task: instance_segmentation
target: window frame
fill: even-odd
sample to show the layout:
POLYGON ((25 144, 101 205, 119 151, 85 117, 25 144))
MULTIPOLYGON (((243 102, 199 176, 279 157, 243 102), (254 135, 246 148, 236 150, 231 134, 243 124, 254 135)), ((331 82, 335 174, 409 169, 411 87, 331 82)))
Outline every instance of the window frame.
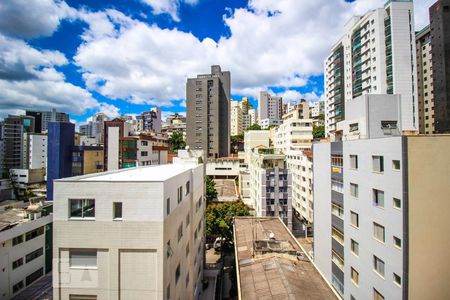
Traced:
POLYGON ((113 202, 113 220, 117 220, 119 221, 123 220, 123 203, 121 202, 113 202), (116 204, 117 205, 121 206, 120 207, 120 217, 118 217, 116 216, 117 210, 116 204))
POLYGON ((98 251, 99 250, 95 249, 77 248, 73 248, 68 250, 69 254, 69 268, 72 269, 98 269, 98 251), (93 265, 81 265, 73 264, 73 260, 72 255, 75 253, 95 253, 95 266, 93 265))
POLYGON ((386 235, 385 228, 384 226, 376 222, 373 222, 373 238, 378 241, 384 244, 386 239, 386 235), (383 232, 383 238, 382 240, 377 237, 375 229, 378 227, 378 228, 382 228, 383 232))
POLYGON ((354 227, 355 228, 359 228, 359 214, 353 211, 350 211, 350 225, 354 227), (356 216, 356 225, 353 221, 353 216, 356 216))
POLYGON ((373 255, 373 268, 374 272, 381 276, 383 278, 385 278, 385 262, 381 259, 375 255, 373 255), (380 266, 382 266, 382 270, 378 268, 380 266), (378 263, 381 263, 379 266, 378 263), (380 272, 381 271, 383 272, 380 272))
POLYGON ((70 198, 69 201, 69 220, 95 220, 95 199, 89 199, 85 198, 79 199, 70 198), (80 209, 81 209, 81 216, 73 216, 72 209, 72 202, 75 201, 82 201, 83 204, 86 200, 87 201, 93 201, 93 216, 84 216, 85 208, 89 206, 82 205, 80 209))

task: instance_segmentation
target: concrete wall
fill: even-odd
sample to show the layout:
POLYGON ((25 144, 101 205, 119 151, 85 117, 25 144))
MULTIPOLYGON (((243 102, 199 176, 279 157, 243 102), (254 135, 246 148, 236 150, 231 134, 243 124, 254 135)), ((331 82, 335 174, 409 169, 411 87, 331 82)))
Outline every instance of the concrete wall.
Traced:
POLYGON ((448 153, 450 146, 450 136, 430 136, 408 137, 407 142, 408 164, 408 184, 409 190, 407 208, 409 215, 408 226, 409 244, 407 245, 409 252, 409 282, 404 281, 409 299, 448 299, 450 295, 450 250, 450 236, 448 232, 450 225, 450 219, 448 215, 450 208, 449 196, 450 190, 449 180, 450 160, 448 153))
POLYGON ((103 167, 104 158, 104 154, 103 150, 85 150, 84 153, 83 170, 84 174, 89 174, 93 173, 102 172, 104 168, 98 169, 97 170, 97 165, 102 165, 103 167))
POLYGON ((119 127, 108 127, 108 150, 107 155, 108 159, 107 164, 107 170, 110 171, 119 169, 119 149, 120 143, 119 139, 120 137, 119 133, 120 129, 119 127))

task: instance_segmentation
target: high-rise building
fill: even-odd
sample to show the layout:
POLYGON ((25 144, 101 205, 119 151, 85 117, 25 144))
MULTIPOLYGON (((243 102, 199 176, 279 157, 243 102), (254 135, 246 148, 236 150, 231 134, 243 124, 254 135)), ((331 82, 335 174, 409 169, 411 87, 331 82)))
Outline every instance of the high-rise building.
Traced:
POLYGON ((418 99, 419 130, 420 133, 425 134, 431 134, 435 132, 435 119, 434 102, 433 79, 433 67, 431 45, 431 34, 430 27, 427 26, 416 34, 416 47, 417 53, 416 57, 417 65, 417 77, 418 99))
POLYGON ((314 262, 343 299, 423 299, 432 289, 434 297, 439 299, 450 293, 448 272, 445 266, 448 256, 444 245, 450 241, 449 236, 442 237, 443 232, 450 224, 444 212, 450 208, 444 195, 450 191, 447 182, 446 171, 450 165, 450 158, 441 150, 450 147, 450 136, 434 136, 402 135, 402 99, 400 95, 375 95, 366 94, 345 103, 346 119, 335 126, 342 132, 341 141, 313 143, 314 197, 314 262), (426 260, 422 259, 425 252, 428 256, 426 260), (429 197, 437 191, 439 195, 429 197), (437 278, 430 282, 429 277, 437 278))
POLYGON ((439 0, 429 8, 430 18, 431 44, 433 75, 434 118, 435 124, 435 133, 450 133, 450 0, 439 0))
POLYGON ((74 123, 58 122, 50 122, 48 125, 48 148, 47 152, 49 158, 47 162, 47 200, 53 200, 53 181, 57 179, 64 178, 72 176, 72 150, 74 145, 75 127, 74 123))
POLYGON ((43 133, 47 131, 48 129, 48 123, 51 122, 70 122, 70 119, 68 114, 62 112, 58 112, 54 109, 51 110, 53 111, 26 111, 26 115, 29 116, 34 116, 36 120, 36 125, 35 132, 38 133, 43 133))
POLYGON ((418 104, 416 82, 416 58, 413 1, 392 0, 387 2, 384 7, 367 12, 364 16, 353 17, 346 25, 344 37, 333 47, 330 54, 325 60, 325 95, 326 99, 325 114, 326 133, 328 137, 336 131, 336 124, 346 118, 345 103, 363 94, 401 94, 402 128, 406 130, 418 130, 418 104))
POLYGON ((261 91, 259 95, 258 102, 258 118, 260 126, 262 121, 267 119, 269 124, 274 124, 282 119, 282 97, 274 96, 265 91, 261 91))
POLYGON ((24 157, 23 152, 24 146, 23 133, 33 133, 35 130, 35 118, 32 116, 17 116, 9 115, 0 124, 2 133, 3 147, 3 166, 5 170, 12 169, 18 169, 22 168, 24 161, 24 157))
POLYGON ((244 128, 243 127, 243 113, 240 106, 240 102, 232 100, 231 103, 231 134, 232 136, 237 135, 243 132, 244 128))
POLYGON ((325 101, 321 100, 318 101, 312 105, 310 105, 310 117, 315 118, 319 117, 320 115, 324 115, 325 109, 325 101))
POLYGON ((220 66, 215 65, 211 67, 211 74, 198 75, 197 78, 188 78, 186 86, 187 116, 187 144, 191 149, 198 150, 203 150, 206 157, 228 157, 230 150, 230 71, 222 71, 220 66))
POLYGON ((47 168, 47 134, 29 133, 23 133, 23 160, 22 169, 36 169, 47 168))
POLYGON ((126 169, 63 179, 55 181, 55 195, 53 217, 54 230, 53 243, 54 260, 59 262, 53 271, 54 285, 54 299, 72 299, 77 295, 83 295, 83 299, 199 299, 199 294, 203 291, 204 233, 205 227, 204 218, 205 202, 203 193, 204 183, 203 165, 198 163, 198 159, 187 156, 175 158, 173 164, 126 169))
POLYGON ((244 114, 243 117, 243 129, 245 130, 249 127, 254 124, 258 124, 258 121, 257 110, 253 109, 249 109, 247 114, 244 114))
POLYGON ((161 112, 160 108, 156 107, 155 107, 148 111, 141 113, 141 115, 143 122, 143 131, 152 131, 160 133, 161 131, 161 121, 162 123, 161 116, 161 112))
POLYGON ((247 115, 249 110, 254 108, 253 107, 252 103, 248 100, 248 97, 243 97, 241 101, 240 103, 239 101, 239 107, 240 107, 243 114, 243 115, 247 115))

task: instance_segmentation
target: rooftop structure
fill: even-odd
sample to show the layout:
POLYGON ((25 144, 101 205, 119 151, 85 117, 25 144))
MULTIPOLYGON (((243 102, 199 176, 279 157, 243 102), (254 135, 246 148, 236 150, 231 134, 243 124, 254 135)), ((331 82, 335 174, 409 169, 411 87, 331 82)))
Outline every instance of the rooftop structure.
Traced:
POLYGON ((262 218, 246 217, 236 217, 234 223, 234 239, 238 288, 238 299, 336 299, 337 296, 298 243, 280 219, 267 217, 262 218))

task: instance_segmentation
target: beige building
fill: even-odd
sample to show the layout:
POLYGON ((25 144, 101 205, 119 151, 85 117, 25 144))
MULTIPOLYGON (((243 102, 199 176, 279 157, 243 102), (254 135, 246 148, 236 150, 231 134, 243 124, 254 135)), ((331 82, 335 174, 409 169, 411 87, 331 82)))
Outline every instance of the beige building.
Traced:
POLYGON ((244 128, 243 127, 243 114, 242 110, 238 101, 231 100, 231 136, 237 135, 243 132, 244 128))
POLYGON ((431 134, 435 132, 434 103, 432 58, 431 43, 431 34, 430 27, 429 25, 416 34, 417 66, 417 82, 418 94, 419 116, 419 132, 423 134, 431 134))
POLYGON ((55 263, 53 274, 54 299, 198 299, 202 293, 204 229, 203 165, 198 163, 198 159, 189 157, 188 153, 182 153, 184 158, 175 158, 173 164, 125 169, 102 173, 62 179, 55 181, 54 204, 54 244, 53 251, 55 263))

